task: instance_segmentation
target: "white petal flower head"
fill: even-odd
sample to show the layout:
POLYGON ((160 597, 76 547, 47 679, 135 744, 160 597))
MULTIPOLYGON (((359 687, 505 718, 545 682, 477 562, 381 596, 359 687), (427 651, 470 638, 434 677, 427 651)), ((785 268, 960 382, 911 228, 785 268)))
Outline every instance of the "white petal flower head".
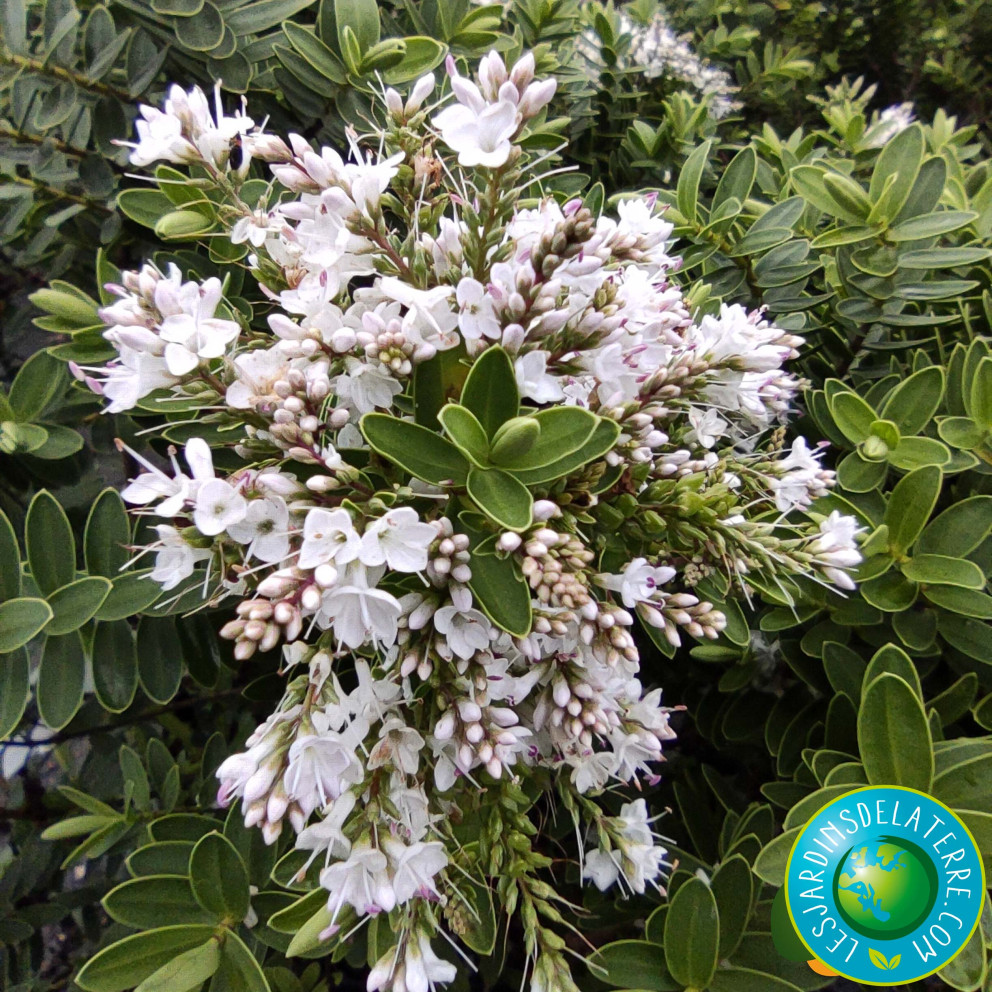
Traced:
POLYGON ((617 863, 619 856, 614 852, 609 852, 599 849, 595 849, 585 853, 582 878, 590 880, 601 891, 606 891, 616 882, 620 874, 620 870, 617 863))
POLYGON ((155 527, 162 545, 156 556, 155 565, 149 577, 163 586, 163 590, 167 591, 175 587, 184 579, 192 575, 197 562, 210 557, 210 552, 205 549, 192 548, 181 536, 178 530, 172 526, 163 524, 155 527))
POLYGON ((465 167, 482 166, 490 168, 497 168, 505 164, 509 157, 512 145, 511 140, 518 127, 518 111, 516 105, 508 100, 501 99, 478 109, 458 103, 444 110, 433 119, 434 126, 440 131, 442 139, 458 156, 458 163, 465 167))
POLYGON ((708 408, 704 410, 697 407, 691 407, 688 413, 688 419, 692 428, 687 438, 706 449, 712 448, 716 442, 726 435, 728 425, 714 408, 708 408))
POLYGON ((242 494, 227 482, 219 479, 212 479, 199 487, 196 496, 196 504, 194 512, 194 523, 201 533, 208 536, 214 536, 223 532, 230 526, 238 523, 245 518, 247 511, 247 502, 242 494))
POLYGON ((472 609, 463 611, 453 606, 446 606, 436 611, 433 616, 434 628, 444 637, 448 647, 453 654, 464 660, 469 660, 477 654, 489 648, 494 629, 487 617, 478 610, 472 609))
POLYGON ((260 561, 273 563, 282 561, 289 554, 289 511, 284 499, 277 495, 262 499, 256 499, 249 502, 244 519, 227 527, 227 534, 236 541, 247 546, 247 556, 256 558, 260 561))
POLYGON ((350 514, 342 508, 331 510, 313 508, 308 513, 304 523, 302 548, 298 561, 299 568, 309 569, 328 563, 344 565, 357 559, 362 541, 354 527, 350 514))
POLYGON ((386 591, 355 584, 347 584, 329 588, 322 598, 320 615, 333 630, 334 635, 339 642, 350 648, 355 649, 368 643, 387 648, 395 642, 401 608, 398 600, 386 591))
POLYGON ((417 895, 438 894, 432 878, 447 866, 448 858, 443 844, 435 841, 429 842, 419 841, 408 846, 395 837, 383 835, 381 843, 390 860, 392 871, 392 882, 398 905, 417 895))
POLYGON ((306 816, 340 796, 346 787, 362 780, 362 768, 352 751, 335 732, 298 737, 290 747, 284 781, 288 796, 299 803, 306 816))
POLYGON ((485 337, 497 341, 501 334, 501 324, 495 313, 493 301, 482 283, 471 277, 464 277, 458 284, 456 291, 456 299, 459 309, 459 330, 467 340, 475 341, 485 337))
POLYGON ((362 538, 359 556, 362 563, 371 567, 387 564, 393 570, 411 573, 423 571, 428 565, 428 549, 437 537, 437 532, 432 525, 421 522, 415 510, 409 507, 400 507, 389 512, 367 525, 362 538))
POLYGON ((422 932, 418 933, 408 941, 403 965, 404 971, 404 981, 407 992, 433 992, 437 984, 453 982, 457 974, 455 965, 440 958, 433 952, 429 940, 422 932))
POLYGON ((651 566, 645 558, 636 558, 630 562, 620 575, 600 575, 597 580, 602 587, 620 594, 624 606, 631 608, 642 602, 649 602, 654 598, 659 587, 670 581, 676 574, 675 569, 668 566, 651 566))
POLYGON ((516 379, 522 396, 540 404, 560 402, 566 397, 558 378, 547 371, 547 363, 551 353, 536 349, 518 357, 514 363, 516 379))
POLYGON ((343 906, 348 903, 361 915, 389 912, 396 904, 396 897, 392 887, 387 869, 389 863, 387 857, 367 840, 362 840, 354 845, 346 861, 337 862, 324 869, 320 874, 320 885, 330 892, 328 907, 334 923, 343 906))
POLYGON ((426 742, 420 733, 407 725, 398 716, 385 721, 380 730, 380 738, 371 751, 366 766, 371 769, 389 765, 407 775, 415 775, 419 765, 419 754, 426 742))

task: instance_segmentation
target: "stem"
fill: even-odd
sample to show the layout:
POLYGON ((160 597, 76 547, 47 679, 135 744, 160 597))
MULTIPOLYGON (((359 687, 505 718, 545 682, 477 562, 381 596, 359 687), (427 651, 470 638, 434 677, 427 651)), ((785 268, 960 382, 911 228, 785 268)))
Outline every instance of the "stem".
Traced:
POLYGON ((47 193, 56 198, 80 204, 88 208, 107 214, 114 213, 111 209, 101 202, 88 197, 70 193, 52 186, 46 183, 14 174, 10 174, 4 177, 14 183, 42 192, 47 193))
POLYGON ((56 745, 72 739, 87 736, 94 733, 114 730, 142 723, 160 716, 192 707, 202 703, 208 703, 241 694, 242 687, 233 687, 205 696, 196 696, 145 710, 138 714, 95 726, 69 731, 62 731, 43 741, 6 741, 4 747, 12 746, 30 748, 56 745))
POLYGON ((99 82, 60 66, 49 64, 45 61, 15 54, 3 49, 0 53, 0 61, 14 66, 19 69, 49 76, 72 84, 84 90, 103 96, 110 96, 130 105, 135 98, 126 91, 110 85, 99 82))

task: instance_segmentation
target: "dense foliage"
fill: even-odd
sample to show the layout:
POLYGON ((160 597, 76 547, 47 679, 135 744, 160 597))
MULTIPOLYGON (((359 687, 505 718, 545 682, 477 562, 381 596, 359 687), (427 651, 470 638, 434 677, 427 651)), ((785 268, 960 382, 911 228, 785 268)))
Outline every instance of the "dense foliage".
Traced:
MULTIPOLYGON (((833 589, 786 569, 748 575, 747 594, 711 568, 703 545, 714 529, 712 481, 672 483, 651 510, 621 491, 562 523, 628 541, 624 555, 596 566, 622 596, 621 563, 674 548, 691 597, 720 609, 719 637, 676 645, 642 622, 634 633, 644 690, 662 686, 676 738, 641 793, 604 791, 586 849, 609 851, 631 827, 635 794, 655 817, 648 849, 666 851, 661 886, 603 890, 581 871, 573 822, 591 800, 540 776, 492 778, 458 837, 464 882, 447 892, 445 927, 471 959, 447 989, 516 989, 532 971, 535 933, 582 989, 788 990, 832 987, 831 980, 777 954, 771 934, 772 905, 796 831, 819 806, 859 783, 896 783, 927 791, 959 812, 987 858, 992 857, 992 176, 987 136, 989 3, 697 1, 679 5, 532 0, 478 5, 464 0, 190 0, 12 0, 0 5, 0 311, 5 392, 0 404, 0 908, 0 985, 30 992, 64 987, 103 948, 82 988, 301 990, 360 987, 408 931, 385 918, 327 941, 327 895, 286 832, 271 846, 240 807, 218 808, 216 774, 295 685, 278 648, 231 626, 233 603, 164 597, 137 551, 155 541, 164 518, 131 515, 118 493, 143 470, 133 452, 159 467, 207 428, 216 474, 227 479, 246 465, 231 445, 239 420, 215 409, 235 367, 203 355, 206 376, 166 415, 154 394, 113 410, 69 369, 104 366, 120 352, 103 315, 145 260, 188 281, 224 280, 219 320, 261 348, 269 306, 245 260, 260 244, 226 238, 240 207, 274 207, 268 164, 255 160, 232 188, 174 162, 141 168, 128 161, 140 104, 161 108, 170 84, 199 85, 234 118, 243 93, 256 124, 347 155, 349 135, 384 126, 404 148, 421 141, 374 106, 385 85, 404 93, 451 54, 465 75, 493 48, 511 64, 526 50, 558 87, 519 145, 546 175, 518 207, 535 208, 543 194, 597 222, 656 199, 681 264, 666 270, 693 325, 720 320, 721 306, 757 310, 800 345, 787 370, 805 381, 797 418, 775 426, 758 449, 785 460, 801 436, 837 476, 811 512, 858 519, 857 589, 833 589), (524 895, 508 905, 509 863, 524 895)), ((992 989, 992 905, 978 932, 933 988, 992 989)), ((410 443, 373 436, 372 492, 400 480, 410 443)), ((475 489, 470 544, 506 527, 504 494, 475 489)), ((499 472, 488 431, 484 447, 433 420, 476 473, 499 472)), ((185 531, 189 547, 222 560, 232 545, 185 531)), ((406 173, 387 209, 394 221, 417 199, 406 173)), ((508 588, 497 584, 483 610, 500 626, 508 588)), ((430 232, 443 213, 440 176, 436 206, 413 224, 430 232)), ((396 417, 414 414, 417 397, 403 381, 396 417)), ((289 443, 249 454, 284 464, 289 443)), ((357 495, 362 520, 389 508, 357 495)), ((448 416, 473 405, 452 386, 448 416)), ((676 440, 691 432, 684 417, 662 428, 676 440)), ((391 249, 406 259, 408 214, 391 249)), ((462 961, 438 936, 430 953, 462 961)), ((534 394, 516 414, 550 402, 534 394)), ((161 580, 176 558, 156 563, 161 580)))

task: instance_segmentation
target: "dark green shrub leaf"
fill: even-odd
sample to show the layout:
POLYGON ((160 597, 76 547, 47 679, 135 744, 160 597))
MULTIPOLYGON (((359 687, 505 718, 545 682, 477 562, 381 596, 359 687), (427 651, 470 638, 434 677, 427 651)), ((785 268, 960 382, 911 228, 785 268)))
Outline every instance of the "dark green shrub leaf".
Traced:
POLYGON ((518 415, 520 400, 513 364, 508 354, 500 347, 495 346, 486 350, 473 364, 463 386, 460 402, 475 414, 491 440, 502 424, 518 415))
POLYGON ((670 972, 680 984, 702 989, 708 986, 716 968, 720 936, 720 921, 715 898, 709 886, 700 878, 693 877, 680 887, 671 900, 665 924, 664 935, 665 958, 670 972))
POLYGON ((930 731, 925 712, 911 685, 896 675, 885 673, 876 678, 865 687, 858 717, 858 741, 862 759, 870 783, 874 785, 899 785, 925 792, 929 790, 933 774, 933 757, 930 731))
POLYGON ((361 418, 361 429, 373 450, 417 478, 436 484, 466 485, 469 463, 453 444, 445 438, 422 426, 404 421, 386 414, 370 413, 361 418))
POLYGON ((63 635, 47 637, 43 649, 37 684, 37 700, 39 712, 44 723, 54 730, 60 729, 72 719, 82 702, 85 678, 85 657, 79 635, 74 632, 63 635))
POLYGON ((75 577, 75 542, 69 521, 63 509, 49 492, 42 490, 31 501, 25 523, 25 538, 28 560, 32 575, 40 591, 47 596, 73 581, 75 577))
POLYGON ((246 869, 240 856, 230 841, 220 833, 212 832, 201 838, 196 844, 190 857, 190 876, 194 894, 201 907, 233 924, 239 923, 247 915, 249 904, 249 883, 246 869))

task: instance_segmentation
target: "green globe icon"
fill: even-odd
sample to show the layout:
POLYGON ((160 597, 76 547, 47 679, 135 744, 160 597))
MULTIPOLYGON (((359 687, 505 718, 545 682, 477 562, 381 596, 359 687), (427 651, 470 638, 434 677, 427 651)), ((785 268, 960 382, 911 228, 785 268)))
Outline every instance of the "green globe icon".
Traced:
POLYGON ((881 836, 858 844, 848 850, 835 872, 833 883, 835 900, 843 918, 856 932, 869 939, 893 939, 905 936, 914 930, 927 918, 935 903, 938 892, 938 880, 936 868, 926 853, 916 845, 902 838, 881 836))

